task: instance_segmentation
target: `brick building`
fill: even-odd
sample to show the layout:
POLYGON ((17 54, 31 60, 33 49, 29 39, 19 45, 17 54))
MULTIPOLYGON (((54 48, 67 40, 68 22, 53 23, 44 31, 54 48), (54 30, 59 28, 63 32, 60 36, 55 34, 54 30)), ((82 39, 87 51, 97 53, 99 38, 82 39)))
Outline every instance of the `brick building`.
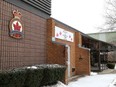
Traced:
POLYGON ((46 63, 55 64, 59 64, 66 65, 67 67, 65 81, 67 82, 69 78, 70 78, 76 75, 89 75, 91 70, 91 60, 90 62, 91 55, 91 51, 93 52, 96 50, 99 56, 100 52, 100 51, 104 51, 104 50, 100 49, 101 43, 102 45, 103 49, 105 45, 105 51, 107 50, 109 51, 112 49, 108 49, 108 46, 113 47, 115 47, 113 45, 97 40, 94 39, 63 23, 50 17, 51 11, 51 0, 0 0, 0 70, 6 70, 18 67, 40 64, 48 64, 46 63))

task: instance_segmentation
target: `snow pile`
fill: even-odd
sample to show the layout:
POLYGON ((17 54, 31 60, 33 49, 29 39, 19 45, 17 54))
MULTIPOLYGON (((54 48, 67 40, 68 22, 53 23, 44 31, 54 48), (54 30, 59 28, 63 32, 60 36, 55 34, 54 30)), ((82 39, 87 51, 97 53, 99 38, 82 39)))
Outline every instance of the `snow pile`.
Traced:
POLYGON ((95 72, 91 72, 90 74, 91 76, 96 75, 98 74, 95 72))
POLYGON ((37 67, 35 66, 30 66, 32 67, 27 67, 27 69, 37 69, 37 67))
POLYGON ((59 81, 57 85, 57 87, 68 87, 66 85, 59 81))

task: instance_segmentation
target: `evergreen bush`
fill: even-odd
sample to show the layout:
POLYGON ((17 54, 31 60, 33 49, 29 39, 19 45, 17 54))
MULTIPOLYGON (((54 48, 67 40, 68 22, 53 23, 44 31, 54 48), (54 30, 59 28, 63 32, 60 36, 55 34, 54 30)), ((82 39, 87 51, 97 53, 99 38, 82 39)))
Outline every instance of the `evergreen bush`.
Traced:
POLYGON ((38 69, 29 68, 31 69, 26 69, 26 73, 27 71, 26 75, 25 86, 23 87, 40 87, 40 83, 43 77, 43 70, 45 69, 41 68, 36 68, 38 69))
POLYGON ((109 69, 114 69, 115 65, 114 63, 108 63, 107 66, 109 69))
POLYGON ((40 65, 28 67, 18 68, 6 71, 0 71, 0 87, 40 87, 42 86, 56 84, 57 82, 58 81, 62 81, 64 77, 66 68, 67 67, 55 64, 46 64, 48 65, 43 64, 45 65, 40 65))
POLYGON ((21 70, 16 69, 18 70, 11 70, 3 72, 0 72, 0 87, 23 87, 24 86, 25 78, 26 73, 25 70, 19 69, 21 70))
POLYGON ((43 68, 45 68, 44 71, 44 76, 41 83, 41 86, 52 85, 57 83, 57 81, 62 81, 64 77, 66 68, 67 67, 55 64, 50 65, 52 64, 48 65, 47 65, 43 68))

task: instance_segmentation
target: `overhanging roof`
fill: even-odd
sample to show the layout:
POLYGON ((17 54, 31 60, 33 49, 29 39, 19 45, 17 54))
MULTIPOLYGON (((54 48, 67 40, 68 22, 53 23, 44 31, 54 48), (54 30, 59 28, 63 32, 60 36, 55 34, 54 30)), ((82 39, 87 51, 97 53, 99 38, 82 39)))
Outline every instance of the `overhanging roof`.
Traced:
POLYGON ((91 37, 85 34, 81 34, 83 35, 81 36, 87 40, 83 42, 86 44, 88 44, 91 49, 92 50, 100 50, 102 52, 107 52, 116 50, 116 46, 113 44, 102 41, 91 37), (96 47, 92 47, 94 48, 90 47, 90 46, 94 46, 98 45, 97 49, 96 47), (86 41, 87 41, 87 42, 86 43, 86 41))

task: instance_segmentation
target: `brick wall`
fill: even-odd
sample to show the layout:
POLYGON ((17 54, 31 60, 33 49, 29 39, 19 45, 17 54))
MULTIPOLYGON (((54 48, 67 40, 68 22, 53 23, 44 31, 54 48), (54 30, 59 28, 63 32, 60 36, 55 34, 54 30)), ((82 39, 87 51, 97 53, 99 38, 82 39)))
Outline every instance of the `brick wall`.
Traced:
POLYGON ((89 50, 85 50, 87 49, 77 47, 77 49, 76 54, 77 52, 76 59, 76 74, 79 75, 89 75, 90 73, 90 69, 91 71, 90 66, 90 54, 89 50))
POLYGON ((49 18, 48 22, 47 27, 48 25, 47 32, 47 63, 58 64, 65 65, 65 47, 66 46, 62 45, 55 43, 52 42, 52 27, 54 27, 54 23, 52 19, 51 21, 49 18))
POLYGON ((65 65, 65 46, 56 44, 54 43, 49 43, 48 49, 50 50, 47 52, 47 58, 48 56, 47 60, 47 63, 54 64, 58 64, 65 65))
POLYGON ((75 49, 76 47, 75 52, 76 59, 75 57, 75 59, 76 63, 75 61, 76 71, 76 75, 90 75, 90 69, 91 71, 90 67, 91 69, 90 64, 90 53, 89 49, 80 47, 82 46, 82 36, 80 32, 76 32, 75 37, 75 44, 76 42, 75 49))
POLYGON ((0 0, 0 69, 3 70, 12 68, 17 67, 29 65, 39 64, 47 62, 46 61, 46 29, 46 19, 40 17, 32 13, 15 6, 6 2, 2 0, 0 0), (23 24, 24 36, 24 38, 19 40, 9 37, 9 23, 13 16, 12 11, 14 10, 18 10, 22 13, 22 17, 21 20, 23 24))

